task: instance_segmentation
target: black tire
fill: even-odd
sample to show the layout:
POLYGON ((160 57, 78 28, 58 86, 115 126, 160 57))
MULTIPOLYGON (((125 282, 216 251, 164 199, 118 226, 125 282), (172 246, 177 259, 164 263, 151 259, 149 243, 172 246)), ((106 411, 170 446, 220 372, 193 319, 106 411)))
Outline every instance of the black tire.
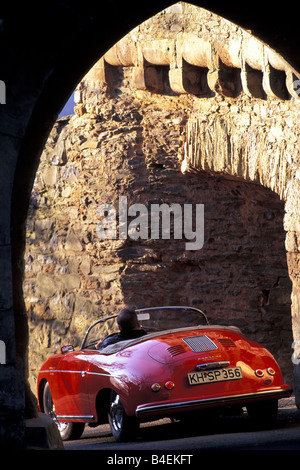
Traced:
POLYGON ((44 413, 49 415, 58 427, 62 440, 75 440, 80 438, 83 432, 85 425, 85 423, 62 422, 57 420, 55 412, 55 409, 51 394, 50 388, 48 382, 47 382, 44 388, 43 395, 43 405, 44 413))
POLYGON ((256 427, 262 428, 266 428, 274 425, 276 421, 278 409, 278 400, 269 400, 271 401, 266 401, 248 404, 247 407, 247 412, 252 424, 256 427))
POLYGON ((116 441, 120 442, 129 441, 135 440, 138 429, 139 423, 135 417, 129 417, 126 413, 119 395, 115 392, 111 390, 109 407, 108 414, 108 420, 110 425, 111 431, 116 441))

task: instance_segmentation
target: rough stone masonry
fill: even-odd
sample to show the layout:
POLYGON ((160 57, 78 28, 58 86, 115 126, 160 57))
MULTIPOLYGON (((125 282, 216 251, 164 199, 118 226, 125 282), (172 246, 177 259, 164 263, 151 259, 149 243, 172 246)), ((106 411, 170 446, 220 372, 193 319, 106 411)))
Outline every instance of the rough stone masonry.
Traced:
POLYGON ((205 10, 180 2, 140 25, 108 52, 79 84, 76 93, 75 115, 58 120, 46 143, 33 189, 27 227, 26 271, 24 282, 24 292, 30 327, 30 381, 34 392, 36 374, 42 362, 63 344, 71 343, 78 346, 88 325, 98 317, 119 311, 123 306, 192 305, 204 309, 212 323, 237 325, 249 336, 265 345, 275 355, 289 384, 293 385, 292 342, 300 339, 299 308, 299 149, 298 96, 291 84, 296 78, 292 69, 249 33, 205 10), (119 196, 127 196, 129 204, 204 204, 205 232, 203 249, 195 251, 185 251, 185 240, 131 240, 100 240, 96 233, 98 221, 97 210, 101 203, 117 204, 119 196))

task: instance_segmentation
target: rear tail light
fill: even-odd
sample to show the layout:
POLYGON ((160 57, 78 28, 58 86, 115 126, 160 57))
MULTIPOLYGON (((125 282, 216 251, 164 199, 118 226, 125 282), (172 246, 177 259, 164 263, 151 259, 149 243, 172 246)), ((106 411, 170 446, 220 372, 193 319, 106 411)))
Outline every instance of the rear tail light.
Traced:
POLYGON ((168 390, 172 390, 175 386, 175 383, 171 381, 167 381, 165 384, 165 388, 168 390))
POLYGON ((264 374, 263 370, 259 369, 255 370, 255 375, 260 378, 264 376, 264 374))
POLYGON ((152 391, 157 392, 158 392, 161 388, 160 384, 156 383, 154 383, 151 387, 152 391))

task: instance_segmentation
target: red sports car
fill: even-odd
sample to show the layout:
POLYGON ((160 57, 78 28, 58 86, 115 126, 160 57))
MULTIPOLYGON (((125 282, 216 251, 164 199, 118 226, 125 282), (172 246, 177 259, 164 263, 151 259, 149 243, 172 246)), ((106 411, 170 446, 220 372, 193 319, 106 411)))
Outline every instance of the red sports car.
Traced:
POLYGON ((198 309, 189 307, 157 307, 136 310, 141 326, 148 334, 134 339, 120 341, 97 350, 99 339, 117 334, 118 327, 115 315, 100 319, 93 323, 87 331, 80 349, 76 351, 72 346, 63 346, 60 353, 47 359, 39 371, 37 386, 40 411, 50 414, 57 424, 64 440, 80 438, 86 422, 93 426, 109 422, 113 436, 117 441, 134 439, 140 422, 167 417, 186 418, 204 410, 234 412, 246 406, 249 417, 255 420, 261 419, 265 422, 276 419, 278 399, 291 396, 292 391, 289 386, 284 384, 280 369, 274 358, 263 346, 246 338, 236 326, 209 325, 205 314, 198 309))

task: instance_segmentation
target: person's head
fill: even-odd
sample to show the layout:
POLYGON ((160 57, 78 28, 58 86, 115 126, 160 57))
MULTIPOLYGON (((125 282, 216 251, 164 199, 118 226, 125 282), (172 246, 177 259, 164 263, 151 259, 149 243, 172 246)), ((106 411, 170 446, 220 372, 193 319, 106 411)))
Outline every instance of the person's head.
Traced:
POLYGON ((117 320, 120 331, 125 332, 135 330, 140 328, 140 325, 135 310, 131 308, 125 308, 121 310, 121 311, 118 315, 117 320))

